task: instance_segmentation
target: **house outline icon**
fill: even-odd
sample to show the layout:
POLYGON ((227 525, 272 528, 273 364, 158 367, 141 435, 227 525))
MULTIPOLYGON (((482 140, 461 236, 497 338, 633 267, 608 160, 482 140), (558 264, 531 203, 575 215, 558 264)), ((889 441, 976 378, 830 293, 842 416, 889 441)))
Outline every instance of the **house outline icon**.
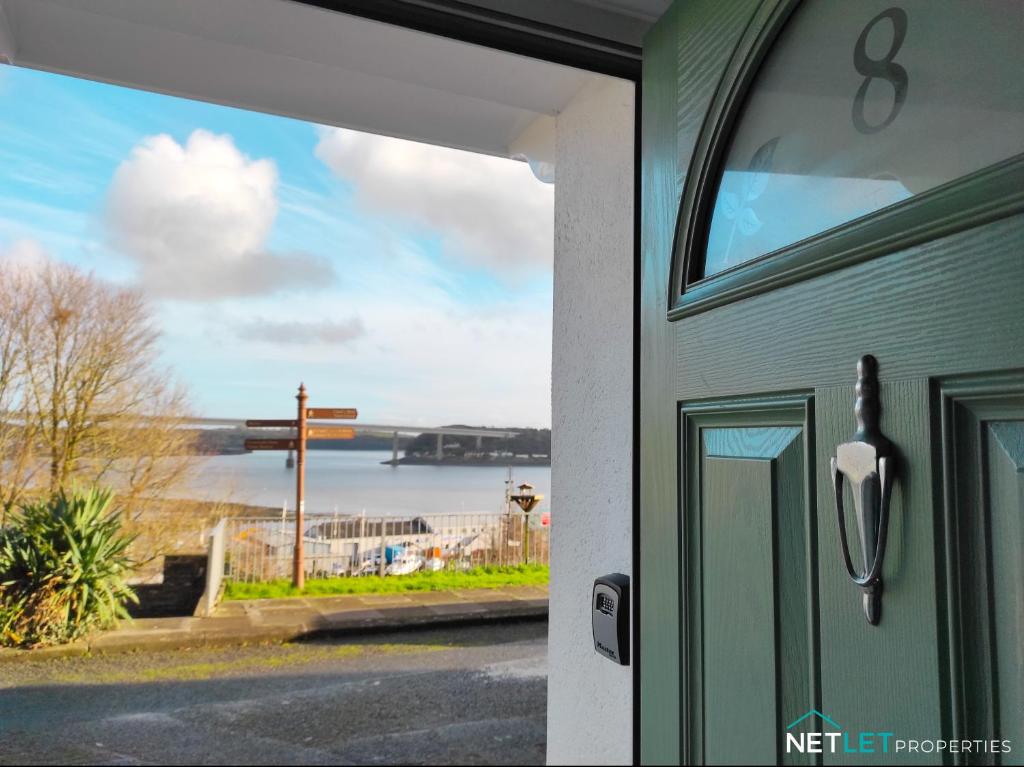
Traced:
POLYGON ((818 717, 829 725, 838 730, 842 730, 843 728, 831 718, 816 709, 812 708, 806 713, 788 725, 785 729, 789 730, 800 724, 805 720, 814 715, 818 716, 818 717))

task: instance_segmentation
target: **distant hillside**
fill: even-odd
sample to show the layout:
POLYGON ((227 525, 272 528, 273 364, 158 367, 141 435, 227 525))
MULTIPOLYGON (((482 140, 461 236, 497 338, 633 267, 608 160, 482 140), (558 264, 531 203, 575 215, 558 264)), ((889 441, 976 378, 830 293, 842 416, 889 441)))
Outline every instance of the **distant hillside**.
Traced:
MULTIPOLYGON (((485 438, 478 443, 477 437, 445 435, 443 445, 443 463, 471 463, 510 462, 549 463, 551 450, 551 429, 543 429, 508 427, 510 431, 516 431, 518 436, 504 439, 485 438)), ((436 459, 437 435, 430 433, 421 433, 405 447, 403 462, 418 463, 436 459)), ((455 424, 449 424, 454 428, 489 428, 455 424)))
MULTIPOLYGON (((244 448, 244 440, 250 438, 280 438, 292 436, 294 432, 289 430, 269 429, 249 429, 241 427, 238 428, 225 428, 193 430, 196 437, 197 453, 207 455, 230 454, 238 454, 246 452, 244 448)), ((392 450, 392 440, 391 436, 365 435, 357 434, 353 440, 311 440, 307 444, 309 450, 392 450)), ((400 450, 409 442, 409 438, 399 437, 400 450)))

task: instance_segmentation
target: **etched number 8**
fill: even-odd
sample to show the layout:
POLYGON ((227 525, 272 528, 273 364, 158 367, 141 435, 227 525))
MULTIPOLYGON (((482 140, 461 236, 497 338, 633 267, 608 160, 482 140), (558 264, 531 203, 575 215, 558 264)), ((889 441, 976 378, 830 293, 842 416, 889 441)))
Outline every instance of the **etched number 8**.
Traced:
POLYGON ((893 122, 904 104, 908 87, 908 75, 905 69, 893 60, 904 42, 907 30, 907 13, 902 9, 894 7, 884 11, 871 20, 859 35, 854 52, 854 65, 858 73, 866 76, 857 92, 852 109, 852 119, 855 127, 860 133, 871 134, 880 131, 893 122), (873 126, 867 122, 864 115, 864 101, 871 81, 877 78, 883 79, 892 84, 894 91, 894 98, 891 110, 885 120, 873 126), (889 18, 893 26, 893 36, 889 51, 880 59, 873 59, 868 56, 866 50, 867 37, 878 22, 885 18, 889 18))

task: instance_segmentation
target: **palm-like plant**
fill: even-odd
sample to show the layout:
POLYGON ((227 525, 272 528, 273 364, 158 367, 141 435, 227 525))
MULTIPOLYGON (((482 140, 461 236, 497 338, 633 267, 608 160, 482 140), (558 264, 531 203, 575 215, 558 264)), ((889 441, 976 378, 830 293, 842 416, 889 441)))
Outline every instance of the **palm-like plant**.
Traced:
POLYGON ((126 579, 132 564, 126 551, 132 539, 123 534, 121 515, 109 511, 112 496, 109 491, 93 489, 86 492, 60 490, 50 501, 30 504, 22 508, 13 526, 0 533, 0 642, 31 646, 71 641, 83 636, 93 629, 109 627, 120 618, 127 617, 126 602, 137 600, 126 579))

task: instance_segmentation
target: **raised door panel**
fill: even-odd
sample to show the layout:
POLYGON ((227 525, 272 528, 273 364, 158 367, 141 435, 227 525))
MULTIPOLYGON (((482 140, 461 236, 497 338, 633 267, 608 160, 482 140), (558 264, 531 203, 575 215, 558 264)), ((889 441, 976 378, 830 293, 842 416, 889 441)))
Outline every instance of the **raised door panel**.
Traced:
POLYGON ((997 727, 996 736, 1024 748, 1024 421, 991 423, 987 430, 987 483, 992 546, 992 590, 991 594, 995 664, 997 727))
POLYGON ((943 407, 943 432, 940 438, 948 458, 946 469, 947 524, 950 531, 948 558, 951 626, 953 637, 951 658, 956 738, 995 741, 995 745, 959 754, 960 764, 1018 764, 1018 755, 1003 753, 1005 740, 1014 751, 1024 742, 1024 533, 1024 377, 1012 374, 940 384, 943 407))
POLYGON ((704 609, 703 624, 705 704, 706 760, 707 764, 774 764, 777 712, 775 687, 777 671, 772 628, 776 622, 775 605, 773 518, 773 468, 771 460, 708 457, 704 463, 702 533, 705 564, 702 575, 704 609), (734 728, 737 721, 746 723, 745 738, 723 737, 734 728))
POLYGON ((684 589, 691 619, 688 629, 688 710, 691 716, 687 745, 694 760, 709 764, 803 762, 804 755, 782 755, 785 722, 814 706, 812 621, 813 583, 808 565, 810 542, 808 491, 807 401, 795 407, 781 407, 758 411, 745 404, 732 408, 684 408, 684 484, 688 489, 684 525, 689 546, 684 589), (738 723, 742 723, 743 737, 736 737, 738 723))

